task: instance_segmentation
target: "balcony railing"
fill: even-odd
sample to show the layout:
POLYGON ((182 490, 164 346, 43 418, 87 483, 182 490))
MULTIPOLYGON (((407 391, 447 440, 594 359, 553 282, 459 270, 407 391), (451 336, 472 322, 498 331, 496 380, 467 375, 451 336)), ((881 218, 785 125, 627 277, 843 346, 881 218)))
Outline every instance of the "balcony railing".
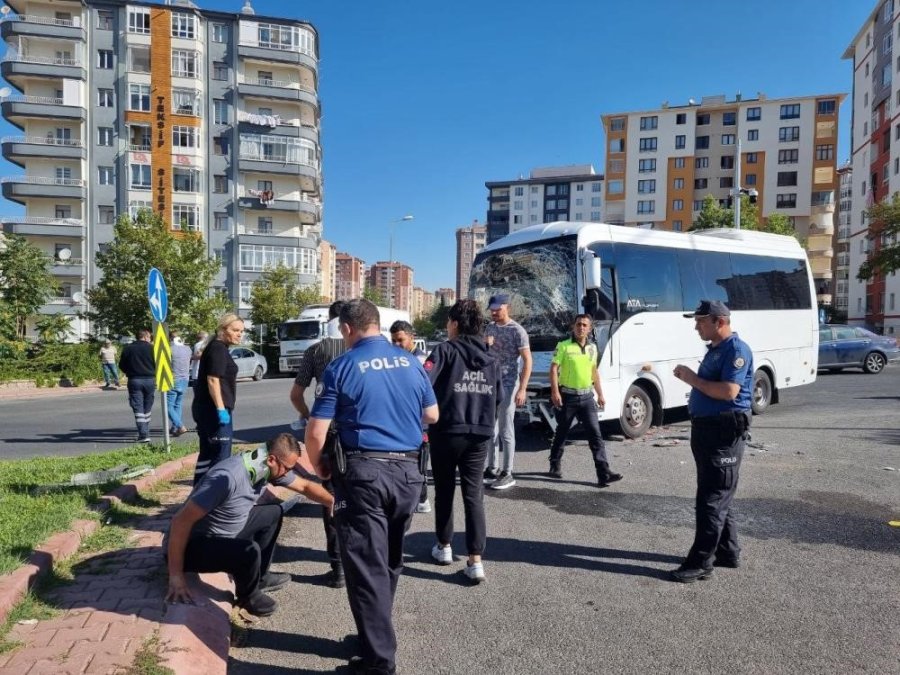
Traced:
POLYGON ((85 182, 83 179, 67 178, 44 177, 32 176, 12 176, 0 178, 0 184, 11 183, 19 183, 49 185, 57 185, 81 187, 85 187, 85 182))
POLYGON ((147 152, 151 151, 151 144, 129 144, 128 150, 132 152, 147 152))
POLYGON ((59 225, 80 226, 84 226, 84 221, 80 219, 70 218, 57 218, 45 217, 25 216, 23 217, 0 217, 0 224, 25 224, 48 225, 59 225))
POLYGON ((238 75, 238 84, 245 84, 250 85, 303 90, 311 93, 315 93, 314 89, 295 81, 283 80, 278 80, 270 78, 255 78, 238 75))
POLYGON ((84 147, 84 143, 78 139, 70 139, 51 137, 29 136, 3 136, 0 142, 5 143, 22 143, 61 146, 74 147, 84 147))
POLYGON ((66 104, 62 98, 38 96, 33 96, 17 94, 0 98, 0 103, 11 102, 33 103, 37 104, 58 105, 74 105, 72 104, 66 104))
POLYGON ((84 260, 80 258, 70 258, 65 260, 52 256, 46 256, 47 260, 53 265, 58 266, 78 266, 83 264, 84 260))
POLYGON ((9 52, 3 56, 0 62, 17 62, 51 65, 83 67, 83 63, 79 59, 55 57, 36 56, 25 54, 20 54, 13 52, 9 52))
POLYGON ((53 17, 33 15, 16 15, 10 14, 0 18, 0 23, 17 21, 48 25, 53 25, 69 27, 81 27, 70 19, 60 19, 53 17))

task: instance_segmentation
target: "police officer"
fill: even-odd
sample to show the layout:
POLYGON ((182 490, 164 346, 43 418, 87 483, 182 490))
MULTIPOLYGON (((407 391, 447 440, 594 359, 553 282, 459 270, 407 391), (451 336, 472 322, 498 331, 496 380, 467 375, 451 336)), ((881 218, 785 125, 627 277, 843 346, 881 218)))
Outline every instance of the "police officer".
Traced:
POLYGON ((557 343, 550 369, 551 401, 556 409, 557 426, 551 447, 549 476, 562 479, 561 462, 564 444, 573 421, 576 417, 588 432, 588 440, 594 462, 599 487, 605 487, 623 478, 621 474, 610 471, 598 419, 598 402, 601 407, 605 405, 598 368, 599 352, 596 344, 587 340, 593 324, 588 314, 578 314, 573 321, 571 338, 557 343), (595 402, 594 391, 597 397, 595 402))
POLYGON ((306 434, 308 457, 322 479, 332 477, 335 493, 335 515, 351 610, 357 627, 362 653, 349 663, 356 672, 395 674, 396 638, 391 619, 394 594, 402 567, 403 539, 417 504, 423 480, 418 463, 418 449, 422 441, 422 425, 438 421, 438 409, 433 391, 421 363, 409 353, 390 344, 379 332, 380 320, 377 308, 368 300, 350 300, 340 311, 339 328, 349 351, 330 363, 323 373, 322 389, 314 404, 306 434), (336 423, 341 450, 332 465, 322 459, 322 449, 332 418, 336 423), (343 467, 339 457, 346 457, 343 467))
POLYGON ((740 550, 731 505, 737 487, 740 465, 751 417, 753 363, 752 350, 730 327, 730 309, 722 302, 703 300, 694 313, 683 316, 695 319, 695 328, 702 340, 709 341, 708 350, 696 374, 690 367, 679 364, 674 368, 674 375, 692 387, 688 405, 692 425, 691 448, 697 468, 696 527, 694 543, 681 566, 672 572, 672 579, 685 583, 708 578, 714 566, 737 568, 740 562, 740 550))

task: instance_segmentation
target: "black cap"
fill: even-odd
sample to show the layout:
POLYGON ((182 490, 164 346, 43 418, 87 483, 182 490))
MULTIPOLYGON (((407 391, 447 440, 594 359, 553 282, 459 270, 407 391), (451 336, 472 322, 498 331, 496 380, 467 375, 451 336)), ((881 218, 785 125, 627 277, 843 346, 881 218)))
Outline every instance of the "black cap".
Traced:
POLYGON ((710 316, 715 318, 720 317, 730 317, 730 310, 723 302, 714 300, 702 300, 696 310, 692 313, 686 313, 682 316, 686 318, 694 318, 710 316))
POLYGON ((488 302, 488 306, 489 310, 495 310, 500 308, 504 304, 509 305, 509 295, 505 294, 498 294, 490 297, 488 302))

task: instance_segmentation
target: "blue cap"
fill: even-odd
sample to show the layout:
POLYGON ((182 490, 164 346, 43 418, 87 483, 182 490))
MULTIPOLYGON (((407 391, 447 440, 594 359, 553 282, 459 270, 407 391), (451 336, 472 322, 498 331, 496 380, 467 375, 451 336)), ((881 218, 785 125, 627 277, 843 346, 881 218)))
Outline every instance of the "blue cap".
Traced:
POLYGON ((509 305, 509 295, 505 294, 498 294, 490 297, 488 302, 488 306, 489 310, 495 310, 499 309, 503 305, 509 305))
POLYGON ((702 300, 696 310, 692 313, 686 313, 682 316, 686 318, 694 318, 710 316, 715 317, 730 317, 730 310, 723 302, 719 301, 702 300))

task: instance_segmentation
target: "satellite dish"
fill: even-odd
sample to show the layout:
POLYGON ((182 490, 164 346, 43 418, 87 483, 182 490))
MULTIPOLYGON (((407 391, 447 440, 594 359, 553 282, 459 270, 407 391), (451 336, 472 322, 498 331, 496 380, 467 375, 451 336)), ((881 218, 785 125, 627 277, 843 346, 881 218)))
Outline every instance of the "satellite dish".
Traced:
POLYGON ((79 291, 80 292, 76 292, 72 295, 72 299, 74 303, 78 304, 82 304, 84 300, 84 295, 83 293, 79 291))
POLYGON ((9 6, 3 6, 0 10, 0 14, 6 15, 11 11, 9 6))
POLYGON ((10 87, 2 87, 4 88, 0 88, 0 98, 4 98, 10 95, 12 91, 10 87))
POLYGON ((61 248, 57 253, 57 257, 59 260, 66 261, 70 259, 72 254, 71 249, 67 248, 61 248))

